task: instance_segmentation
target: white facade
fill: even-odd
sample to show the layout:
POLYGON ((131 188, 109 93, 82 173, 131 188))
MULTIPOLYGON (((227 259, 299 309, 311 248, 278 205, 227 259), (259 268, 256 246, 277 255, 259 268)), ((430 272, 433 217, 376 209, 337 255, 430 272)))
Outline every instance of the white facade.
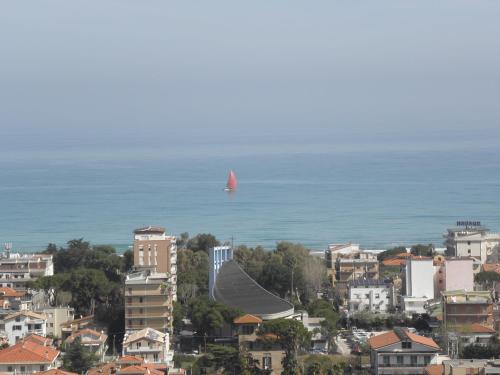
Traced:
POLYGON ((54 273, 54 268, 52 255, 42 254, 23 254, 6 252, 0 255, 0 287, 9 287, 18 290, 25 289, 25 283, 29 281, 33 281, 43 276, 52 276, 54 273))
POLYGON ((160 332, 151 328, 147 328, 145 329, 125 336, 123 344, 123 355, 129 355, 142 358, 145 363, 164 363, 170 366, 173 366, 173 351, 170 350, 169 334, 160 332))
POLYGON ((435 298, 434 293, 434 279, 435 269, 432 259, 416 259, 408 258, 406 263, 405 276, 406 294, 403 298, 403 307, 406 313, 409 314, 416 313, 421 314, 426 312, 424 306, 426 302, 435 298))
POLYGON ((498 262, 498 254, 500 246, 500 234, 491 232, 486 228, 479 226, 465 226, 465 227, 449 229, 446 238, 446 244, 449 255, 460 257, 466 257, 471 256, 479 259, 482 263, 486 263, 489 257, 493 257, 494 262, 498 262))
POLYGON ((219 246, 210 249, 209 252, 209 294, 211 298, 213 298, 212 291, 215 284, 216 278, 220 268, 225 262, 233 259, 233 249, 229 246, 219 246))
POLYGON ((35 334, 46 337, 47 333, 47 320, 45 316, 27 311, 13 314, 8 316, 4 319, 5 325, 5 332, 8 338, 9 345, 14 345, 21 339, 30 334, 35 334))
POLYGON ((350 284, 348 293, 349 299, 349 309, 350 313, 361 311, 369 311, 377 313, 386 313, 391 311, 394 306, 394 289, 392 284, 383 282, 378 280, 356 280, 350 284))

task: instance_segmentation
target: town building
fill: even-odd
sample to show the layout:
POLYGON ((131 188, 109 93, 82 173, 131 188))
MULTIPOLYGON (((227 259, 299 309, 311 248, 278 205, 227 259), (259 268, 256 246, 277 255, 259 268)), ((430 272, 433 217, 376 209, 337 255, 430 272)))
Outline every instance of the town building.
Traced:
POLYGON ((174 302, 176 298, 177 256, 177 252, 176 237, 167 235, 165 228, 149 226, 143 228, 135 229, 134 234, 133 250, 134 256, 134 266, 139 267, 145 267, 149 268, 153 267, 154 271, 158 273, 165 273, 171 277, 172 288, 171 291, 174 302))
POLYGON ((368 311, 376 313, 388 313, 393 311, 395 299, 394 290, 392 283, 381 280, 363 280, 361 279, 350 282, 349 287, 348 297, 349 310, 351 313, 361 311, 368 311))
POLYGON ((47 320, 47 335, 58 338, 62 338, 62 324, 74 319, 74 308, 68 306, 64 307, 47 307, 40 310, 40 312, 46 316, 47 320))
MULTIPOLYGON (((216 278, 222 264, 228 261, 233 259, 233 252, 232 247, 228 246, 218 246, 209 249, 209 291, 212 291, 215 284, 216 278)), ((213 299, 213 295, 211 293, 210 297, 213 299)))
POLYGON ((87 348, 98 357, 101 362, 104 361, 104 357, 108 348, 107 341, 108 336, 102 331, 100 332, 90 329, 84 329, 74 333, 68 337, 65 341, 66 345, 69 347, 78 339, 82 345, 87 348))
POLYGON ((476 359, 457 359, 449 360, 442 360, 442 364, 431 365, 425 368, 424 375, 477 375, 500 374, 500 360, 476 359))
POLYGON ((479 222, 463 221, 465 222, 458 221, 456 227, 448 229, 445 238, 445 244, 448 256, 463 257, 474 257, 478 259, 483 263, 494 263, 499 262, 498 255, 500 244, 500 233, 493 233, 479 222))
POLYGON ((290 317, 294 314, 294 305, 275 295, 265 289, 249 276, 233 259, 224 263, 220 268, 213 290, 208 293, 212 293, 214 300, 220 303, 231 307, 240 309, 244 313, 258 316, 260 319, 267 320, 290 317))
POLYGON ((87 329, 93 329, 98 331, 103 328, 94 319, 94 315, 90 315, 74 319, 74 318, 60 324, 61 333, 61 337, 63 341, 71 335, 76 332, 80 330, 87 329))
POLYGON ((155 272, 154 269, 144 269, 127 275, 125 282, 125 332, 129 333, 142 330, 149 327, 164 333, 172 331, 173 298, 172 289, 173 284, 172 279, 168 274, 155 272))
POLYGON ((20 311, 9 315, 4 318, 4 329, 9 341, 9 345, 14 345, 25 337, 31 334, 36 334, 42 336, 47 336, 47 319, 45 315, 36 313, 29 311, 20 311))
POLYGON ((433 259, 420 257, 421 258, 415 258, 409 257, 406 262, 405 271, 405 295, 402 297, 404 310, 407 315, 426 313, 425 305, 430 300, 434 300, 434 271, 435 273, 433 259))
POLYGON ((368 339, 368 343, 370 348, 370 358, 372 374, 424 374, 425 367, 430 365, 436 363, 438 354, 441 349, 431 338, 420 336, 401 328, 395 328, 394 330, 368 339))
POLYGON ((169 366, 173 366, 173 351, 170 350, 169 334, 150 328, 146 328, 139 331, 128 334, 124 337, 123 346, 123 356, 131 356, 142 359, 146 363, 161 363, 169 366))
POLYGON ((51 346, 39 344, 33 340, 21 340, 18 343, 4 349, 0 350, 0 372, 5 373, 21 375, 31 375, 31 374, 56 368, 56 360, 58 359, 60 352, 51 346))
POLYGON ((276 336, 270 334, 260 335, 258 330, 263 321, 261 318, 250 314, 245 315, 237 318, 233 321, 237 336, 240 352, 247 353, 251 358, 252 362, 261 370, 265 371, 269 374, 281 374, 283 369, 282 365, 282 361, 285 355, 285 352, 282 346, 278 341, 276 336))
POLYGON ((437 264, 435 259, 434 263, 437 270, 435 273, 435 295, 439 296, 441 292, 446 291, 463 290, 474 291, 474 272, 473 270, 474 262, 473 258, 469 257, 467 258, 452 258, 444 259, 437 264))
POLYGON ((477 324, 494 329, 493 306, 493 300, 490 292, 486 291, 468 291, 462 290, 460 291, 448 291, 442 292, 443 324, 445 332, 454 331, 464 331, 473 324, 477 324))
POLYGON ((5 287, 12 288, 16 290, 25 290, 26 284, 29 281, 34 281, 39 278, 45 276, 52 276, 54 273, 54 269, 52 255, 44 254, 29 254, 11 253, 10 251, 6 251, 0 255, 0 287, 5 287))
POLYGON ((28 310, 31 305, 31 299, 27 296, 25 291, 15 290, 9 287, 0 287, 0 305, 2 309, 19 310, 28 310))
POLYGON ((78 375, 77 373, 66 371, 59 369, 50 369, 52 370, 48 370, 35 373, 38 375, 78 375))

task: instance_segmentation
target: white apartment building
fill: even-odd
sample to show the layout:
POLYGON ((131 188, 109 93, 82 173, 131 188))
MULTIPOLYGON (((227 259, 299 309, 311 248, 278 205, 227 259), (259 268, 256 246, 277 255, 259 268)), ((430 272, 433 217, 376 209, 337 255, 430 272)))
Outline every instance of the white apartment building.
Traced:
POLYGON ((173 366, 173 351, 170 350, 169 334, 150 328, 145 328, 145 329, 129 334, 125 335, 123 343, 123 356, 128 355, 141 358, 143 359, 145 363, 159 363, 166 364, 169 366, 173 366))
POLYGON ((386 313, 391 311, 394 307, 394 302, 395 298, 394 293, 394 289, 392 283, 385 282, 381 280, 364 280, 360 279, 351 282, 349 286, 348 299, 349 309, 350 313, 361 311, 369 311, 377 313, 386 313))
POLYGON ((0 255, 0 287, 8 287, 17 290, 24 290, 26 282, 35 280, 43 276, 52 276, 54 273, 54 268, 52 255, 44 254, 29 254, 11 253, 7 251, 0 255))
POLYGON ((482 226, 480 222, 462 222, 458 221, 457 227, 448 229, 445 239, 445 244, 447 249, 448 255, 459 257, 466 257, 470 256, 479 259, 483 263, 489 261, 494 263, 498 262, 498 254, 500 246, 500 233, 493 233, 488 229, 482 226))
POLYGON ((209 294, 210 298, 214 298, 212 292, 220 267, 226 262, 233 259, 233 249, 229 246, 218 246, 213 248, 209 249, 209 294))
POLYGON ((435 268, 432 259, 421 258, 413 258, 409 257, 406 263, 405 270, 405 281, 406 291, 405 296, 402 297, 404 310, 407 315, 416 314, 422 314, 427 312, 424 307, 427 301, 435 299, 434 290, 435 268))
POLYGON ((36 313, 29 311, 20 311, 7 316, 4 319, 4 328, 10 345, 15 345, 18 341, 31 334, 36 334, 45 337, 47 334, 47 319, 45 315, 36 313))
POLYGON ((395 328, 394 330, 380 335, 371 337, 368 341, 370 348, 370 358, 372 373, 377 375, 380 374, 424 374, 426 366, 437 363, 438 352, 442 349, 430 338, 421 336, 409 332, 401 328, 395 328))

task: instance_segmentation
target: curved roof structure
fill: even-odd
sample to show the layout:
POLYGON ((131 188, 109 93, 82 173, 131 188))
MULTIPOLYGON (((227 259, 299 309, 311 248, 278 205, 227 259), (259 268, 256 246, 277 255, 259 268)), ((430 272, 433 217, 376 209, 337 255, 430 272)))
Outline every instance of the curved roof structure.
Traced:
POLYGON ((212 293, 213 296, 216 301, 241 310, 245 313, 257 316, 264 320, 268 320, 286 317, 294 314, 294 306, 290 303, 273 294, 262 287, 246 273, 243 270, 233 259, 224 263, 219 270, 212 293))

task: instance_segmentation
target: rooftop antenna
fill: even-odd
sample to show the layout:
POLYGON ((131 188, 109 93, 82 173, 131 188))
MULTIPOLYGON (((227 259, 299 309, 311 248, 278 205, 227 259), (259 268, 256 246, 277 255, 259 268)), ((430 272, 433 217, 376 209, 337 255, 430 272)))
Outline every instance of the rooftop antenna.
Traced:
POLYGON ((5 253, 6 258, 10 258, 10 252, 12 248, 12 243, 4 243, 4 247, 5 253))

